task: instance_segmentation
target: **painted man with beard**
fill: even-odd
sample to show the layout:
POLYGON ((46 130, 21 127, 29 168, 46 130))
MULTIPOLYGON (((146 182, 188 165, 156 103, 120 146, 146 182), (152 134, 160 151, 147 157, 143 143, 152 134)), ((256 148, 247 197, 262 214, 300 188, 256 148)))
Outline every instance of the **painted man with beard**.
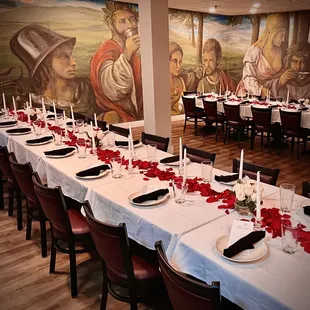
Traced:
POLYGON ((138 15, 134 6, 127 4, 107 1, 106 6, 103 10, 105 14, 105 19, 112 33, 112 38, 104 42, 93 57, 91 61, 91 82, 94 89, 98 106, 104 111, 100 118, 110 123, 127 122, 142 119, 143 115, 142 89, 141 68, 141 61, 138 52, 140 45, 140 38, 138 34, 138 15))
POLYGON ((203 93, 208 93, 212 92, 219 93, 220 89, 220 84, 222 92, 228 90, 232 92, 235 90, 234 84, 232 79, 223 71, 218 67, 221 61, 222 55, 222 49, 220 43, 216 39, 210 38, 204 43, 203 50, 203 77, 198 86, 197 91, 203 93))

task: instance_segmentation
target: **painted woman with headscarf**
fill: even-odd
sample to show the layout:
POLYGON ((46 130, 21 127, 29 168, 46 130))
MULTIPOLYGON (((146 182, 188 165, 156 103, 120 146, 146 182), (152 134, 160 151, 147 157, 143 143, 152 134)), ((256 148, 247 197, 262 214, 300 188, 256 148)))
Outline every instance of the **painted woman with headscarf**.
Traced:
POLYGON ((243 60, 244 65, 242 78, 238 86, 237 91, 238 95, 249 93, 251 95, 266 95, 266 89, 270 90, 271 94, 275 94, 278 87, 278 80, 274 80, 275 77, 280 74, 283 63, 283 58, 282 45, 286 39, 288 23, 288 14, 270 14, 266 21, 266 27, 263 33, 257 41, 248 50, 243 60))

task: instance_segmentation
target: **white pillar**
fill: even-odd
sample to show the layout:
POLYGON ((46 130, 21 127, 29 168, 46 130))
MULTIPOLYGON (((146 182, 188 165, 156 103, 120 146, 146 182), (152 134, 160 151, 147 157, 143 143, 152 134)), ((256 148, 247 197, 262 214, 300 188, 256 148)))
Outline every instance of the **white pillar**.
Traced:
POLYGON ((171 119, 170 96, 170 83, 169 60, 169 29, 168 0, 139 0, 139 20, 141 47, 142 81, 143 87, 144 121, 145 132, 171 138, 171 119))

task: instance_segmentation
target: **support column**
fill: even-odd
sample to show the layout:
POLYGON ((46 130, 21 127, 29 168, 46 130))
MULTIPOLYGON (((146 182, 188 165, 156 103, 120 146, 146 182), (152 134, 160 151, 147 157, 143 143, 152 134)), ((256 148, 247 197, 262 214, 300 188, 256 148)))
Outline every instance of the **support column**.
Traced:
POLYGON ((171 138, 171 118, 170 95, 169 49, 169 29, 168 0, 139 0, 139 20, 141 47, 142 81, 143 87, 144 117, 144 122, 145 132, 171 138))

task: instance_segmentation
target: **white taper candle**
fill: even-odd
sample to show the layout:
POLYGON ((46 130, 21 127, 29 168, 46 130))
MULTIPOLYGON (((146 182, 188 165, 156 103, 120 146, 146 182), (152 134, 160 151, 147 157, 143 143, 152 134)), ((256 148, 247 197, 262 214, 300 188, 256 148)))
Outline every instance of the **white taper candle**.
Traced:
POLYGON ((132 141, 132 137, 129 135, 128 134, 128 138, 129 154, 129 160, 128 169, 131 170, 132 170, 132 150, 131 152, 132 144, 131 146, 132 141))
POLYGON ((241 153, 240 159, 239 174, 239 179, 242 180, 243 170, 243 161, 244 155, 244 151, 242 148, 241 153))
POLYGON ((93 125, 92 120, 90 125, 91 127, 91 135, 92 145, 92 149, 94 152, 96 147, 95 146, 95 142, 93 130, 93 125))
POLYGON ((182 169, 182 163, 183 165, 182 160, 182 146, 183 148, 182 143, 182 139, 180 136, 179 141, 179 170, 181 173, 182 169))
POLYGON ((2 93, 3 105, 4 111, 6 111, 6 106, 5 95, 6 94, 2 93))
POLYGON ((63 111, 64 126, 65 132, 66 137, 68 133, 67 131, 66 116, 65 111, 63 111))
POLYGON ((55 103, 53 100, 53 108, 55 120, 55 124, 57 121, 57 116, 55 103))
POLYGON ((94 116, 95 128, 98 128, 97 119, 96 113, 94 113, 94 116))
POLYGON ((187 176, 187 168, 186 164, 187 154, 187 150, 185 147, 184 152, 184 166, 183 170, 184 168, 183 179, 183 183, 185 184, 187 176))
POLYGON ((29 93, 29 107, 32 108, 32 100, 31 93, 29 93))
POLYGON ((12 96, 13 106, 15 116, 17 116, 17 112, 15 99, 14 96, 12 96))
POLYGON ((260 201, 261 203, 260 192, 260 171, 258 171, 257 174, 256 191, 256 218, 261 218, 261 208, 260 201))

